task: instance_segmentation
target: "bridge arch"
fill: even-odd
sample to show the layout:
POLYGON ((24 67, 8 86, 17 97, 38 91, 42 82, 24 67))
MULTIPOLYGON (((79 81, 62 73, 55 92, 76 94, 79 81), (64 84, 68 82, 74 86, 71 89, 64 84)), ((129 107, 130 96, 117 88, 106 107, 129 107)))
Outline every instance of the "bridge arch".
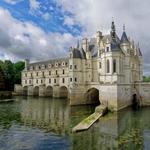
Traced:
POLYGON ((45 95, 48 97, 53 97, 53 87, 51 86, 47 86, 46 88, 45 95))
POLYGON ((33 95, 35 96, 39 96, 39 87, 37 86, 35 86, 33 90, 33 95))
POLYGON ((59 89, 59 94, 60 98, 68 98, 68 88, 65 86, 61 86, 59 89))
POLYGON ((86 93, 85 94, 86 101, 89 105, 90 104, 100 105, 99 92, 100 91, 96 88, 95 88, 91 87, 93 88, 88 89, 86 93))
POLYGON ((26 96, 28 95, 28 86, 24 86, 23 89, 23 95, 26 96))

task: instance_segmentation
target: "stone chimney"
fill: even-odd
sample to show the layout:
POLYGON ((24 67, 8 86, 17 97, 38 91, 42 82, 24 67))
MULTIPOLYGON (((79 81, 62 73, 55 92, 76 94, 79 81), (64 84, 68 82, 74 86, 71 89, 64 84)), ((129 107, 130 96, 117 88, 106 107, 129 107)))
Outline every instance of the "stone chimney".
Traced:
POLYGON ((28 70, 29 64, 29 59, 25 59, 25 70, 28 70))
POLYGON ((100 43, 100 41, 102 37, 102 32, 98 31, 97 31, 96 35, 97 43, 100 43))
POLYGON ((86 53, 88 50, 88 39, 86 38, 85 37, 82 41, 82 47, 86 53))

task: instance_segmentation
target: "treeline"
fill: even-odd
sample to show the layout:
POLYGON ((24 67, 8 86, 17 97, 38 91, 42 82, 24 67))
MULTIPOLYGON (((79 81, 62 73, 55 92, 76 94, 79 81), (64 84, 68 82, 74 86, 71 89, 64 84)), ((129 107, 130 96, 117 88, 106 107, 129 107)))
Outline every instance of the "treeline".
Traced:
POLYGON ((21 72, 24 68, 25 65, 24 62, 21 61, 14 63, 9 60, 1 61, 0 59, 0 66, 2 71, 4 75, 5 89, 6 90, 13 90, 14 88, 14 84, 20 84, 21 82, 21 72))
POLYGON ((150 82, 150 76, 143 76, 143 81, 146 82, 150 82))

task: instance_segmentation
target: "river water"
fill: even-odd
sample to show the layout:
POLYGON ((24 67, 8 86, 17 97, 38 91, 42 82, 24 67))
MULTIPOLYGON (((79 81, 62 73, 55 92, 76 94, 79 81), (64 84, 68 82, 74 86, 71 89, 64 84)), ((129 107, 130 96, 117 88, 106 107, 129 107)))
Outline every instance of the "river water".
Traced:
POLYGON ((24 97, 16 97, 15 102, 9 103, 0 103, 0 150, 113 150, 111 149, 118 150, 150 150, 150 107, 146 107, 139 110, 138 111, 134 111, 130 108, 123 110, 118 113, 110 113, 106 116, 102 118, 92 126, 89 130, 82 132, 75 133, 71 133, 71 129, 83 119, 89 115, 94 112, 94 106, 82 106, 70 107, 68 101, 64 99, 38 98, 24 97))

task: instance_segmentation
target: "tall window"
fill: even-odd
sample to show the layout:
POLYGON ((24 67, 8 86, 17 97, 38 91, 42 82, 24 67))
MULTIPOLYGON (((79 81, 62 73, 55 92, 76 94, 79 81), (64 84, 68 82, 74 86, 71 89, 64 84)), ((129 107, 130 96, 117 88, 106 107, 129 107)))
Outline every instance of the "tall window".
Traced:
POLYGON ((75 82, 77 82, 77 78, 75 76, 75 82))
POLYGON ((65 74, 65 70, 63 68, 63 74, 65 74))
POLYGON ((56 79, 54 79, 54 83, 56 83, 56 79))
POLYGON ((72 78, 70 78, 70 82, 72 82, 72 78))
POLYGON ((99 62, 99 67, 101 70, 101 62, 99 62))
POLYGON ((51 75, 51 71, 49 71, 49 75, 51 75))
POLYGON ((113 62, 113 73, 116 73, 116 59, 114 59, 113 62))
POLYGON ((36 81, 37 85, 38 83, 38 78, 36 81))
POLYGON ((51 83, 51 79, 49 79, 49 83, 51 83))
POLYGON ((74 68, 77 69, 77 65, 74 65, 74 68))
POLYGON ((72 69, 72 65, 70 65, 70 69, 72 69))
POLYGON ((56 71, 56 76, 57 74, 57 69, 56 71))
POLYGON ((37 71, 36 76, 38 76, 38 72, 37 71))
POLYGON ((110 62, 111 61, 107 60, 107 73, 110 73, 110 62))
POLYGON ((62 79, 62 83, 65 83, 65 79, 63 77, 62 79))

